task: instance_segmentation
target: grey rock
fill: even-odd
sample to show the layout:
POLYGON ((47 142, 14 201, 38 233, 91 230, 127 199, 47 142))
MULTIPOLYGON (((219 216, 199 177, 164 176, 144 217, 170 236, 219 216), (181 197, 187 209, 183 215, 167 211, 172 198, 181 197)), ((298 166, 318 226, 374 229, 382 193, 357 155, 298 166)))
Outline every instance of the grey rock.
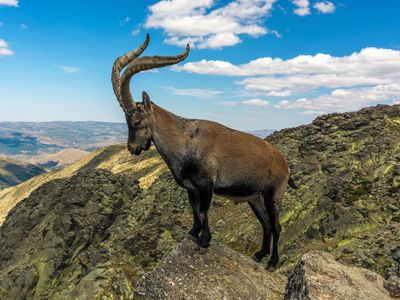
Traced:
POLYGON ((337 262, 332 255, 319 251, 313 251, 302 256, 296 266, 294 272, 289 278, 286 290, 285 300, 306 299, 376 299, 382 300, 391 298, 388 291, 384 287, 384 279, 379 275, 371 271, 362 268, 346 266, 337 262))

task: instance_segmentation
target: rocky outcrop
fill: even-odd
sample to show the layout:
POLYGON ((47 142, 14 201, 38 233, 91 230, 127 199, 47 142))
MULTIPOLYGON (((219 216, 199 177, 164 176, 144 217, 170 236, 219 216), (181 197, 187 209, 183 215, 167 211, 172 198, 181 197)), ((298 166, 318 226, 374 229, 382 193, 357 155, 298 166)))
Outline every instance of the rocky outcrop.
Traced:
POLYGON ((0 299, 52 299, 67 298, 73 295, 78 296, 87 295, 89 299, 95 299, 97 294, 122 295, 129 295, 129 272, 135 272, 121 254, 117 261, 114 251, 119 247, 110 247, 119 234, 118 226, 123 224, 121 218, 129 203, 139 192, 137 185, 120 176, 113 175, 108 171, 100 171, 80 173, 70 179, 54 180, 34 191, 30 197, 16 206, 0 229, 0 299), (108 285, 116 278, 120 278, 112 286, 108 285))
POLYGON ((166 258, 162 266, 158 267, 153 271, 144 275, 138 282, 136 288, 136 297, 144 299, 282 299, 284 295, 286 277, 278 273, 272 273, 265 270, 261 264, 256 263, 250 259, 218 243, 213 244, 204 252, 196 249, 196 244, 186 238, 166 258))
POLYGON ((301 257, 295 268, 294 272, 290 277, 287 286, 285 300, 308 299, 375 299, 379 300, 392 299, 387 291, 384 287, 384 279, 379 275, 369 270, 356 267, 346 266, 337 262, 332 255, 319 251, 315 251, 306 254, 301 257))
POLYGON ((300 189, 296 190, 288 189, 283 199, 281 221, 283 229, 281 247, 284 268, 290 273, 294 264, 302 254, 313 249, 319 249, 331 253, 341 262, 366 268, 383 274, 385 269, 392 266, 400 252, 400 166, 400 105, 389 106, 379 105, 375 107, 368 107, 356 112, 327 114, 317 117, 311 124, 282 130, 267 137, 268 141, 277 146, 288 160, 293 178, 300 189))
POLYGON ((384 277, 385 279, 384 286, 389 292, 392 297, 400 299, 400 261, 397 266, 398 267, 392 268, 388 268, 385 272, 384 277))

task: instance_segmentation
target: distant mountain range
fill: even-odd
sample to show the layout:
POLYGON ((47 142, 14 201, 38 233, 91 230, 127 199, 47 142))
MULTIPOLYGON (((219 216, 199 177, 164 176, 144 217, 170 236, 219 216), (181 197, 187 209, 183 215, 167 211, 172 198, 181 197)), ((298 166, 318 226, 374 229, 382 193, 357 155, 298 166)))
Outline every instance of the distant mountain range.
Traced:
POLYGON ((73 148, 88 151, 92 151, 98 148, 114 144, 125 142, 127 134, 126 124, 122 123, 84 121, 80 122, 58 121, 54 122, 0 122, 0 154, 11 156, 19 155, 32 156, 44 153, 54 153, 64 149, 73 148))
POLYGON ((268 136, 276 131, 275 129, 262 129, 260 130, 254 130, 246 131, 249 133, 261 138, 264 138, 268 136))
MULTIPOLYGON (((80 121, 76 122, 64 121, 56 121, 54 122, 0 122, 0 154, 7 156, 11 156, 25 160, 37 155, 53 153, 59 152, 60 150, 73 148, 91 152, 96 149, 115 144, 125 143, 127 136, 127 127, 125 123, 100 122, 92 121, 80 121)), ((275 131, 266 129, 262 130, 247 131, 250 133, 263 138, 275 131)))

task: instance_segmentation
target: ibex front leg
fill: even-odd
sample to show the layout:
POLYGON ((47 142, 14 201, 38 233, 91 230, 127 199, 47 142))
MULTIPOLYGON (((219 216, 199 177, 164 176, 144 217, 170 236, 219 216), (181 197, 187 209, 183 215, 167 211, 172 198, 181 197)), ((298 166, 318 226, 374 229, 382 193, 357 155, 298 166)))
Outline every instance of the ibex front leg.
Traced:
POLYGON ((200 202, 199 195, 197 191, 195 192, 191 190, 188 190, 188 195, 190 204, 192 208, 193 214, 193 225, 189 232, 188 233, 188 238, 197 242, 200 233, 202 229, 202 224, 199 215, 199 208, 200 202))
POLYGON ((199 208, 199 216, 201 221, 202 229, 201 233, 197 242, 198 246, 202 248, 206 248, 209 247, 209 243, 211 239, 211 235, 208 222, 208 211, 211 203, 212 197, 212 189, 207 188, 203 188, 199 190, 200 199, 199 208))

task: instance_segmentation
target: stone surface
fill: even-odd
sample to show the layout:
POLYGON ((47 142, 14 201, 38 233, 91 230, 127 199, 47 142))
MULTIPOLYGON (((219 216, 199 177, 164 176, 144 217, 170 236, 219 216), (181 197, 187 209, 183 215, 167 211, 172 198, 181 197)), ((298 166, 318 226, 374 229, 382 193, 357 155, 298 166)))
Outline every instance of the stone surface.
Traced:
POLYGON ((306 299, 370 299, 368 300, 377 299, 381 300, 392 299, 389 293, 384 287, 384 279, 379 275, 369 270, 356 267, 352 267, 341 264, 336 261, 332 255, 319 251, 313 251, 302 256, 296 266, 294 272, 289 278, 286 290, 285 300, 306 299))
POLYGON ((384 286, 389 292, 392 297, 400 299, 400 264, 399 262, 396 268, 388 268, 385 272, 384 277, 385 279, 384 286))
POLYGON ((136 288, 136 297, 144 299, 282 299, 284 294, 286 277, 278 273, 273 273, 265 270, 262 265, 256 263, 250 259, 220 244, 212 244, 203 255, 196 247, 195 243, 185 238, 166 258, 162 265, 151 272, 144 275, 138 282, 136 288))

